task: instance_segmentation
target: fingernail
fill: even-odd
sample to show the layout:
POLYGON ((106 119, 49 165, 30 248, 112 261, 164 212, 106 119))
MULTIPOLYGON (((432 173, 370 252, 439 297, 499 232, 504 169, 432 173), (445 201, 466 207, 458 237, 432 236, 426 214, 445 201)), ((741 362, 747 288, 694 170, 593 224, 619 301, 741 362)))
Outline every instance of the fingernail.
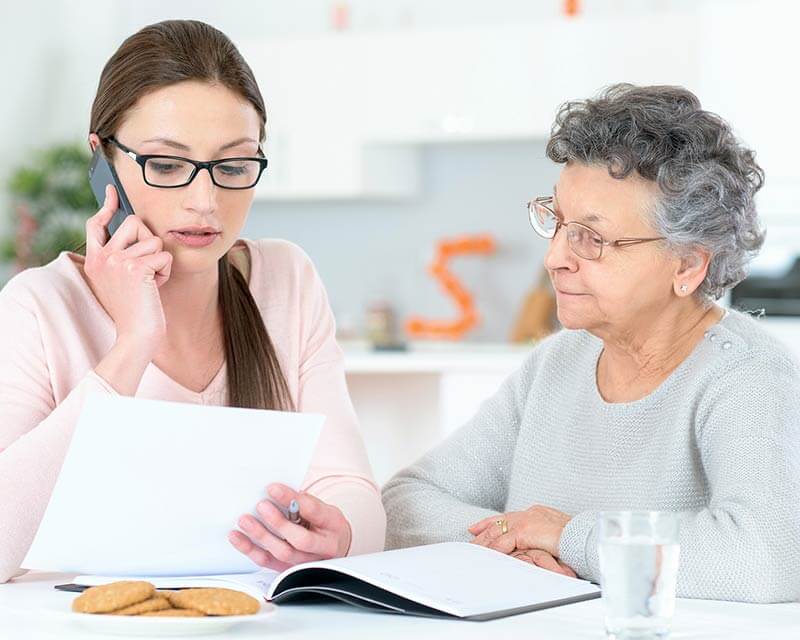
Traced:
POLYGON ((105 190, 105 198, 104 202, 107 202, 109 198, 110 186, 111 185, 106 185, 105 190))
POLYGON ((280 499, 283 495, 283 491, 278 487, 271 486, 270 488, 269 486, 268 492, 270 496, 276 499, 280 499))

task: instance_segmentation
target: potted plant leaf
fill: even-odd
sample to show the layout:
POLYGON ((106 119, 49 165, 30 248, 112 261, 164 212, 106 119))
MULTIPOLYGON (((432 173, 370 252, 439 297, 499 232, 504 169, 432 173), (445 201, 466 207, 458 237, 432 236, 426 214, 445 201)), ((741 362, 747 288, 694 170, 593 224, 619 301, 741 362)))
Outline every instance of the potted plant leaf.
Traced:
POLYGON ((3 238, 0 248, 0 259, 14 262, 14 271, 44 264, 54 259, 63 251, 76 249, 83 243, 85 236, 84 221, 98 209, 88 181, 87 172, 90 157, 88 151, 80 144, 61 144, 37 153, 30 162, 12 172, 8 185, 13 208, 13 235, 3 238))

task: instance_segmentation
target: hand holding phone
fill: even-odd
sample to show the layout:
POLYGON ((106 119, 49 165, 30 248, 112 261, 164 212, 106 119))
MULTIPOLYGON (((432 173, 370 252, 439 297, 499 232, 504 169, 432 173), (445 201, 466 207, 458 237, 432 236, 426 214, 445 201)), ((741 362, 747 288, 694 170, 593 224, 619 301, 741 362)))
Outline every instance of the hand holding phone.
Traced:
POLYGON ((109 240, 106 228, 119 208, 119 201, 114 186, 108 186, 102 208, 86 222, 86 258, 84 264, 84 272, 96 296, 114 322, 117 335, 117 342, 123 341, 154 356, 166 331, 166 324, 158 288, 169 279, 173 255, 163 249, 163 241, 149 230, 139 217, 129 214, 109 240))

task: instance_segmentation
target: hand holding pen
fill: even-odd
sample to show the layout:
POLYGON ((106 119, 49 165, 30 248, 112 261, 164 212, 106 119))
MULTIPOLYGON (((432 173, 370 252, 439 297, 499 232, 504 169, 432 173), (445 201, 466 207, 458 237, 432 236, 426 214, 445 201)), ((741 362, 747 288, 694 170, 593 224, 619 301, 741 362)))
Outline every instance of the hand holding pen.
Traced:
POLYGON ((292 523, 297 524, 301 526, 307 527, 307 525, 300 515, 300 510, 299 503, 293 498, 289 504, 288 513, 288 520, 292 523))
POLYGON ((238 522, 241 531, 235 530, 228 535, 231 544, 254 561, 257 565, 279 571, 299 563, 345 556, 349 550, 351 539, 350 524, 339 509, 308 493, 296 491, 285 485, 275 483, 266 488, 269 498, 259 502, 256 508, 257 517, 250 514, 242 515, 238 522), (280 505, 286 512, 286 516, 272 501, 280 505))

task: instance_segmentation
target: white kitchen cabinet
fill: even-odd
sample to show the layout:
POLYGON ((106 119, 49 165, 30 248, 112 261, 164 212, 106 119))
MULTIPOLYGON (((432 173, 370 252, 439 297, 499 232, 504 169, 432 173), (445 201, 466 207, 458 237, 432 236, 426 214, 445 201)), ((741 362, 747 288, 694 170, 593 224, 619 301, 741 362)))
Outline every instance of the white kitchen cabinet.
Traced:
POLYGON ((696 84, 697 22, 675 12, 648 16, 624 16, 614 19, 559 19, 534 24, 433 31, 403 31, 362 34, 338 34, 241 44, 240 48, 256 74, 269 110, 267 153, 271 164, 256 195, 259 199, 388 198, 415 196, 419 187, 418 144, 442 142, 541 139, 547 136, 558 105, 567 99, 587 97, 613 82, 696 84), (659 29, 652 29, 652 20, 659 20, 659 29))
POLYGON ((242 45, 241 50, 256 75, 267 106, 267 141, 264 148, 270 164, 256 192, 257 199, 302 200, 406 196, 417 192, 419 172, 415 149, 367 145, 360 133, 364 116, 362 112, 364 90, 361 57, 364 53, 351 38, 325 39, 306 38, 280 40, 242 45))
POLYGON ((696 30, 682 15, 658 14, 660 29, 654 32, 651 18, 623 15, 614 19, 558 19, 529 24, 443 31, 399 33, 378 37, 373 45, 380 53, 372 59, 372 85, 382 89, 370 95, 369 138, 406 143, 453 141, 513 140, 548 137, 557 106, 566 100, 588 97, 606 85, 618 82, 693 84, 695 76, 696 30))

